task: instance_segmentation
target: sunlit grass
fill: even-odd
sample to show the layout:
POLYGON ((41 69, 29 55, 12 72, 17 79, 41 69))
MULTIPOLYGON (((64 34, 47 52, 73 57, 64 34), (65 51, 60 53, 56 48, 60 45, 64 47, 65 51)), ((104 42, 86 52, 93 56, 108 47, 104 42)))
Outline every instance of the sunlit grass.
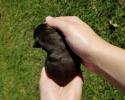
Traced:
MULTIPOLYGON (((46 53, 41 50, 33 49, 32 47, 33 41, 32 36, 34 28, 37 25, 44 22, 45 17, 49 15, 54 16, 69 15, 78 16, 84 21, 88 23, 102 38, 111 43, 120 47, 125 48, 125 4, 124 0, 68 0, 0 0, 0 100, 39 100, 39 91, 38 84, 40 76, 41 69, 44 64, 46 53), (117 24, 119 26, 114 28, 116 30, 110 30, 109 25, 110 27, 109 21, 113 19, 113 24, 117 24)), ((112 87, 110 83, 109 83, 101 77, 89 72, 89 71, 85 69, 83 74, 85 78, 84 91, 83 95, 85 100, 125 100, 125 97, 118 91, 112 87)))

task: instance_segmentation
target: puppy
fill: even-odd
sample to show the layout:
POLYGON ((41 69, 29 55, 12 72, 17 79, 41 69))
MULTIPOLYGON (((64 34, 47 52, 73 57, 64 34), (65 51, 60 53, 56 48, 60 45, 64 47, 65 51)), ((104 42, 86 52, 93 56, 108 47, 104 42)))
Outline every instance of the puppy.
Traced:
POLYGON ((34 33, 33 37, 35 41, 33 47, 36 48, 40 48, 44 49, 47 53, 47 57, 45 63, 45 69, 47 73, 48 77, 49 77, 55 81, 58 85, 63 86, 67 85, 76 75, 79 75, 80 71, 80 63, 81 61, 79 57, 70 49, 65 40, 65 38, 62 33, 58 30, 49 26, 50 25, 44 24, 40 24, 40 25, 36 27, 34 33))

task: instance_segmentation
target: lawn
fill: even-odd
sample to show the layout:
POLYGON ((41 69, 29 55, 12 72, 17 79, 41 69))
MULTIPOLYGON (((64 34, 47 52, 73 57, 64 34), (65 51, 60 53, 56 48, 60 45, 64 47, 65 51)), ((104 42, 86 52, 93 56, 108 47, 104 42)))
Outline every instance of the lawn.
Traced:
MULTIPOLYGON (((115 45, 120 47, 125 48, 125 0, 0 0, 0 100, 39 100, 39 89, 38 84, 42 67, 44 64, 46 53, 39 49, 33 49, 32 47, 33 41, 32 36, 34 28, 39 24, 44 22, 46 16, 50 15, 53 16, 69 15, 78 16, 84 21, 88 23, 102 38, 111 43, 115 45)), ((84 67, 83 72, 85 79, 83 90, 84 89, 83 95, 84 99, 82 100, 125 100, 125 96, 124 96, 108 82, 103 78, 99 76, 92 73, 85 68, 84 67)))

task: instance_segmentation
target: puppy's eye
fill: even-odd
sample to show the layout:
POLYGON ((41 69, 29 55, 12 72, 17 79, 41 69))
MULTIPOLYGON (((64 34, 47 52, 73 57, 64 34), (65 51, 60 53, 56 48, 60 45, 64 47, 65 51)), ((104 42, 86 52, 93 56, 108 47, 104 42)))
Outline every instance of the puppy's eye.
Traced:
POLYGON ((33 48, 41 48, 41 46, 39 42, 35 41, 33 45, 33 48))

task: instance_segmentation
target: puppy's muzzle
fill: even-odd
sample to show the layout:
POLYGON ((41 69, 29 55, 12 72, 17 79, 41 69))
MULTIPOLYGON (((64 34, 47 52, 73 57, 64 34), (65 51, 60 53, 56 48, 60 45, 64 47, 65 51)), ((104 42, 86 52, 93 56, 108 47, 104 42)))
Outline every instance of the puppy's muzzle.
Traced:
POLYGON ((41 46, 39 42, 35 41, 33 45, 33 48, 41 48, 41 46))

